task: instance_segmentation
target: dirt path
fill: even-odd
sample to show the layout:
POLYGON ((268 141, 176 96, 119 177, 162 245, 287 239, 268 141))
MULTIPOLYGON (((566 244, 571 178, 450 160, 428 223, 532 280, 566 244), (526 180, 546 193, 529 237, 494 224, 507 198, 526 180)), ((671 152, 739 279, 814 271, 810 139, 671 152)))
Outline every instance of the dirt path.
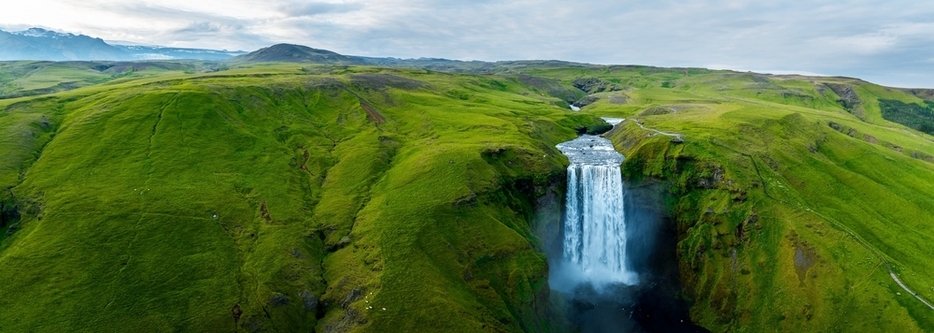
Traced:
POLYGON ((934 304, 932 304, 918 295, 917 293, 910 289, 909 289, 907 285, 903 283, 899 277, 890 270, 889 271, 890 275, 893 280, 903 289, 912 296, 933 310, 934 310, 934 304))
POLYGON ((616 124, 620 124, 626 121, 631 121, 635 123, 644 130, 650 131, 658 134, 671 137, 678 142, 684 142, 683 138, 681 134, 675 133, 671 133, 665 132, 651 128, 648 128, 642 125, 639 121, 634 119, 614 118, 603 117, 603 119, 615 126, 616 124))
POLYGON ((630 120, 636 123, 639 127, 645 130, 651 131, 656 133, 659 134, 675 138, 677 141, 682 142, 684 141, 681 135, 676 133, 669 133, 650 128, 648 128, 642 125, 639 121, 635 120, 630 120))

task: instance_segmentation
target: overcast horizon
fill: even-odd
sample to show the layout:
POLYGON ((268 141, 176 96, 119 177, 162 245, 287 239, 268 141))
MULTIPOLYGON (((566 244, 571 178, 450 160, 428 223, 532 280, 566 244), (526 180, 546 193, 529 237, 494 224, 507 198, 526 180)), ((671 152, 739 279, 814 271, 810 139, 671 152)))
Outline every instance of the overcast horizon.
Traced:
POLYGON ((934 4, 899 1, 815 1, 807 3, 780 1, 765 3, 718 0, 637 2, 582 1, 574 4, 555 0, 502 2, 486 0, 464 3, 453 1, 352 0, 344 1, 180 1, 88 0, 75 4, 62 0, 34 0, 27 3, 6 4, 0 16, 0 30, 16 31, 34 27, 101 38, 110 41, 169 46, 251 51, 277 43, 294 43, 350 55, 407 58, 429 57, 462 60, 560 60, 600 64, 630 64, 669 67, 699 67, 748 71, 857 77, 875 83, 897 87, 934 88, 934 39, 934 4))

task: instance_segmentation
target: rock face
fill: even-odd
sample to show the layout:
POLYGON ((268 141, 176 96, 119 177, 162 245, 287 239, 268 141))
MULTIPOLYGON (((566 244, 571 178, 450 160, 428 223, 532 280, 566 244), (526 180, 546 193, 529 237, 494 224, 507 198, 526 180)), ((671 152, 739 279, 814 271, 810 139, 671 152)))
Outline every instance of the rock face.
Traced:
POLYGON ((628 101, 628 96, 624 94, 620 93, 618 94, 614 94, 609 97, 609 100, 610 104, 626 104, 628 101))
POLYGON ((670 114, 674 112, 675 111, 671 108, 662 106, 653 106, 643 110, 643 111, 639 113, 639 116, 646 116, 659 115, 670 114))
POLYGON ((278 293, 274 293, 270 298, 269 303, 273 306, 285 306, 289 304, 289 300, 288 299, 284 294, 278 293))
POLYGON ((598 97, 594 95, 588 95, 573 103, 574 106, 579 107, 583 107, 592 104, 600 99, 598 97))
POLYGON ((826 83, 824 84, 839 96, 838 102, 849 112, 863 119, 862 102, 857 94, 851 86, 845 84, 833 83, 826 83))
POLYGON ((907 93, 911 94, 924 100, 930 101, 934 101, 934 89, 900 89, 903 91, 907 93))
POLYGON ((619 91, 623 89, 620 86, 602 79, 596 78, 581 78, 573 81, 572 84, 575 88, 577 88, 586 93, 591 94, 603 92, 619 91))
POLYGON ((535 88, 543 91, 549 95, 559 98, 569 103, 573 103, 581 98, 582 94, 561 84, 558 80, 554 79, 531 76, 523 74, 519 74, 517 78, 521 83, 526 84, 535 88))
POLYGON ((303 305, 305 310, 309 312, 313 312, 317 311, 319 301, 317 297, 308 291, 304 291, 301 295, 303 305))
MULTIPOLYGON (((7 202, 0 201, 0 228, 8 226, 13 225, 20 220, 20 215, 17 206, 12 200, 7 202)), ((8 232, 8 235, 12 233, 15 228, 11 228, 8 232)))

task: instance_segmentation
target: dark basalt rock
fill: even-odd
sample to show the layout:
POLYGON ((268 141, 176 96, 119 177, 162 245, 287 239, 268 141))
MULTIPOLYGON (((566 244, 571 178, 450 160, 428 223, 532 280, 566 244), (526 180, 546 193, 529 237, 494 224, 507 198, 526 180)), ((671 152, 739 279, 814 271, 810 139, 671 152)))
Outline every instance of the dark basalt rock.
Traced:
POLYGON ((620 91, 622 88, 615 84, 602 79, 596 78, 582 78, 573 80, 572 85, 582 91, 589 94, 604 92, 620 91))
POLYGON ((269 304, 275 307, 284 306, 285 306, 289 304, 289 300, 288 299, 284 294, 279 293, 275 293, 270 297, 269 304))
POLYGON ((592 104, 600 99, 599 97, 592 95, 588 95, 573 103, 574 106, 579 107, 583 107, 592 104))
POLYGON ((826 83, 824 84, 839 96, 838 102, 849 112, 861 117, 860 109, 862 102, 861 100, 855 91, 851 86, 845 84, 831 83, 826 83))
POLYGON ((316 312, 318 307, 319 301, 317 297, 306 290, 301 293, 302 302, 304 309, 308 312, 316 312))

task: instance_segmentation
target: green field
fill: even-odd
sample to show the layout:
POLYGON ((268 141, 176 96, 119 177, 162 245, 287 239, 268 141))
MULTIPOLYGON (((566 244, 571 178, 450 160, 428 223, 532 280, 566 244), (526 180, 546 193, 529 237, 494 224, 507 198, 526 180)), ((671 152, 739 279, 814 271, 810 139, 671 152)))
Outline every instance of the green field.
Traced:
POLYGON ((934 331, 934 311, 907 293, 889 275, 889 268, 922 299, 934 300, 934 265, 929 244, 934 243, 934 137, 886 119, 923 119, 925 103, 920 97, 854 79, 775 76, 710 70, 520 62, 499 64, 491 74, 454 74, 417 69, 285 64, 254 64, 228 69, 206 64, 170 66, 100 75, 54 63, 25 76, 0 67, 8 92, 41 89, 74 81, 84 82, 73 89, 0 100, 0 320, 0 331, 165 331, 474 332, 563 331, 548 291, 546 258, 533 231, 536 200, 563 183, 566 159, 553 147, 580 132, 604 127, 600 115, 629 119, 607 134, 627 158, 622 171, 633 182, 665 180, 668 213, 678 221, 680 271, 693 320, 712 331, 934 331), (592 93, 592 101, 578 113, 568 111, 567 104, 592 93), (636 125, 633 118, 649 128, 683 135, 683 144, 636 125), (896 117, 884 116, 880 100, 895 106, 896 117), (602 85, 587 92, 575 86, 585 81, 602 85), (236 323, 232 311, 236 305, 243 312, 236 323))

